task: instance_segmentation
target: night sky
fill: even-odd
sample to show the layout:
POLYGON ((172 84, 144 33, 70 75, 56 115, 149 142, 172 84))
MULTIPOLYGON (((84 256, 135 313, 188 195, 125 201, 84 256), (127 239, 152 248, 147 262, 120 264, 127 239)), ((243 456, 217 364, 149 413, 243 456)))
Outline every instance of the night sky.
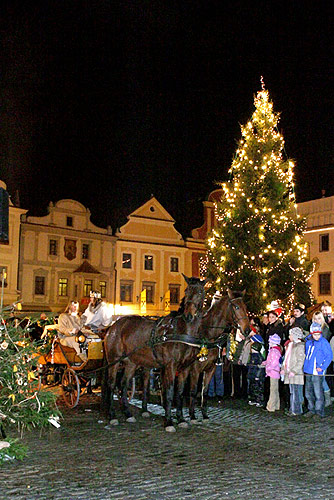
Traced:
POLYGON ((274 102, 274 109, 281 112, 280 130, 284 136, 287 156, 296 160, 296 194, 298 202, 321 196, 321 189, 326 189, 326 195, 334 195, 333 104, 333 33, 330 28, 333 11, 329 2, 274 1, 160 1, 47 0, 30 2, 1 1, 1 43, 0 174, 12 196, 19 190, 21 205, 32 215, 45 215, 48 202, 73 197, 91 209, 93 223, 105 227, 110 224, 114 229, 126 222, 126 216, 154 194, 176 220, 176 227, 185 236, 202 223, 202 202, 219 181, 226 180, 240 134, 240 123, 246 123, 253 111, 253 96, 260 88, 261 74, 274 102))

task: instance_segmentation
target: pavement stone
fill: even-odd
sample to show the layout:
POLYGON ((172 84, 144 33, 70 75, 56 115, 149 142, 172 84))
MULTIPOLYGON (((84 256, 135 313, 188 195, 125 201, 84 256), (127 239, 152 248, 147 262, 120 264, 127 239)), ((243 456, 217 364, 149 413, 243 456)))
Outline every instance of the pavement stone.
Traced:
POLYGON ((240 500, 306 500, 310 499, 327 500, 334 498, 334 407, 327 408, 328 418, 318 421, 286 417, 282 411, 271 414, 254 407, 249 407, 245 401, 226 399, 219 405, 213 402, 209 410, 210 420, 173 433, 166 433, 163 428, 162 409, 159 405, 150 405, 151 418, 147 419, 140 417, 140 400, 132 400, 133 410, 138 418, 136 423, 129 424, 121 417, 119 426, 106 429, 104 424, 97 424, 99 395, 80 397, 79 407, 72 409, 62 408, 64 418, 60 429, 50 428, 42 434, 36 430, 25 434, 23 440, 29 447, 28 457, 22 462, 7 462, 0 470, 0 500, 177 500, 190 499, 213 500, 217 499, 240 500))

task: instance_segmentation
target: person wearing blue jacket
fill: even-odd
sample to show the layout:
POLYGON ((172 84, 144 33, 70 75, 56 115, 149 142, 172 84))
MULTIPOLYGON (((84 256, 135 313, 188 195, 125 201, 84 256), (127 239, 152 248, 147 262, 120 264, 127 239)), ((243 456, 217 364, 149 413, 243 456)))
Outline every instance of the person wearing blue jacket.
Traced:
POLYGON ((325 401, 323 385, 323 380, 324 374, 332 359, 333 355, 329 342, 322 336, 322 330, 320 324, 313 322, 310 328, 310 335, 306 336, 305 349, 304 374, 306 375, 305 380, 305 395, 308 402, 308 412, 304 415, 307 417, 311 417, 318 414, 321 418, 325 416, 325 401))

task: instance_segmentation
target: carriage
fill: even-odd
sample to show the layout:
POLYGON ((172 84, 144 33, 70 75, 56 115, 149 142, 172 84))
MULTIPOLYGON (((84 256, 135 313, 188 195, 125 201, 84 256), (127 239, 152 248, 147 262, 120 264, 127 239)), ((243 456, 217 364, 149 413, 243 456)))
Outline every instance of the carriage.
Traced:
POLYGON ((73 408, 78 405, 80 395, 87 386, 90 391, 93 377, 95 380, 103 365, 103 341, 99 336, 89 331, 82 332, 77 338, 81 351, 87 355, 87 360, 81 359, 73 348, 62 345, 57 336, 57 325, 48 325, 43 333, 44 339, 51 335, 53 336, 51 348, 47 353, 39 355, 38 361, 39 367, 39 377, 40 385, 48 385, 59 382, 61 383, 62 394, 64 402, 68 407, 73 408))

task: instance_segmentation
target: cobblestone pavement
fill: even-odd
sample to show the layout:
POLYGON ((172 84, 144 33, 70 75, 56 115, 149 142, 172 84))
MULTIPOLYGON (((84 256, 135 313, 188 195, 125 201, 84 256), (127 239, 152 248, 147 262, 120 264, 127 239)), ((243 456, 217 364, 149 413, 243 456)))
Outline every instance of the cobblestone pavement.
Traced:
MULTIPOLYGON (((60 429, 52 428, 41 435, 36 431, 24 435, 24 442, 29 445, 29 456, 22 462, 8 462, 0 471, 0 500, 53 500, 136 500, 229 499, 260 500, 264 499, 293 500, 328 500, 334 498, 334 409, 329 407, 327 419, 309 421, 303 417, 292 418, 284 415, 282 411, 271 414, 261 409, 250 407, 243 401, 224 400, 221 405, 212 406, 209 412, 211 421, 185 429, 177 429, 176 433, 166 433, 162 426, 161 408, 157 405, 149 406, 152 414, 149 420, 139 416, 139 409, 133 407, 138 418, 136 423, 130 424, 121 419, 120 425, 109 429, 103 424, 98 424, 98 395, 80 397, 79 407, 71 410, 63 408, 64 418, 60 429)), ((134 405, 140 404, 134 399, 134 405)))

